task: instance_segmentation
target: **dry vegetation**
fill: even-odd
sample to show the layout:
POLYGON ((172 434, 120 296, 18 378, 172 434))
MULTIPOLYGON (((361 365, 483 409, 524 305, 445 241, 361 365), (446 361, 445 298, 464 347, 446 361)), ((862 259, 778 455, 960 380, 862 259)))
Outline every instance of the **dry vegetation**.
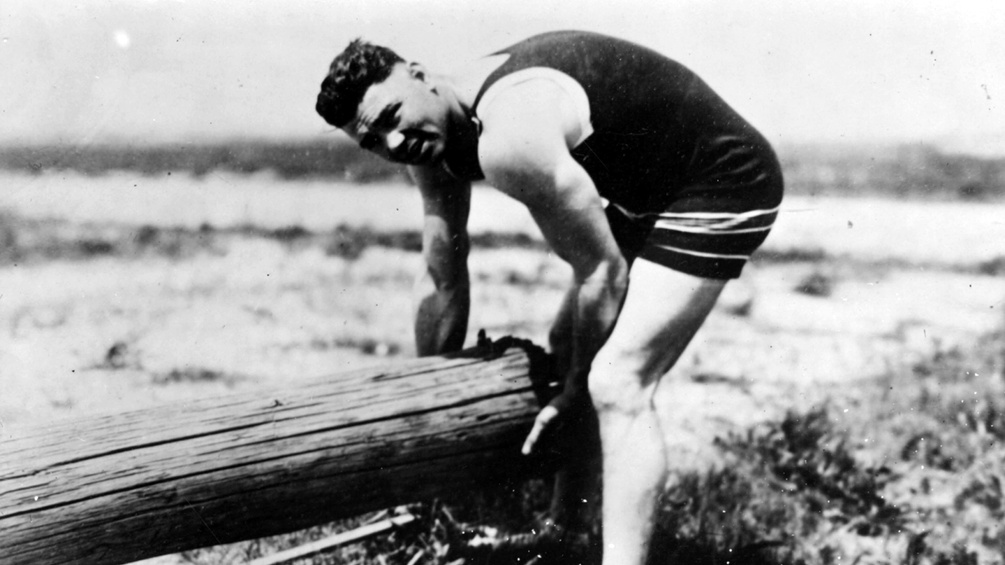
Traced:
MULTIPOLYGON (((146 176, 186 173, 199 177, 217 173, 254 173, 269 171, 286 180, 318 178, 354 182, 399 181, 405 177, 403 169, 364 152, 340 135, 318 140, 291 142, 240 141, 223 144, 184 143, 152 146, 115 144, 74 146, 48 145, 0 147, 0 169, 37 174, 53 171, 76 172, 94 176, 113 171, 123 171, 146 176)), ((986 158, 947 153, 929 144, 867 145, 804 145, 783 147, 780 151, 790 193, 806 195, 877 196, 920 198, 946 201, 959 199, 980 201, 1001 199, 1005 179, 1005 158, 986 158)))
MULTIPOLYGON (((675 421, 675 479, 662 504, 654 563, 805 563, 992 564, 1005 562, 1005 402, 1003 241, 1005 210, 999 205, 792 198, 766 248, 724 299, 682 360, 661 405, 675 421)), ((124 173, 97 178, 49 173, 6 176, 7 192, 0 199, 0 425, 0 438, 38 420, 135 407, 276 383, 412 355, 409 312, 412 275, 418 266, 418 208, 412 192, 400 186, 332 187, 318 181, 282 182, 269 176, 146 177, 124 173)), ((489 485, 461 500, 419 501, 408 509, 421 519, 416 527, 315 558, 313 563, 466 564, 527 562, 542 553, 541 563, 569 563, 573 559, 547 542, 522 555, 517 547, 494 553, 468 548, 471 536, 529 532, 546 503, 545 484, 489 485)), ((474 332, 483 327, 492 336, 515 334, 542 343, 569 272, 541 243, 523 212, 491 193, 479 191, 473 213, 474 332)), ((243 562, 375 518, 366 515, 357 521, 165 558, 166 563, 243 562)), ((590 544, 573 548, 586 563, 596 556, 590 544)))

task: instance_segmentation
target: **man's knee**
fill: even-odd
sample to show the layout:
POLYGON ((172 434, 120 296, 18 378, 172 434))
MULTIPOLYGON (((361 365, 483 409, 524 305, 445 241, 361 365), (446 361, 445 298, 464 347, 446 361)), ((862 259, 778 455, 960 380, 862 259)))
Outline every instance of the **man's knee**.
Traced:
POLYGON ((613 412, 636 414, 653 408, 653 396, 655 380, 645 373, 645 358, 640 352, 622 351, 602 351, 597 356, 592 364, 588 382, 591 398, 598 413, 613 412))

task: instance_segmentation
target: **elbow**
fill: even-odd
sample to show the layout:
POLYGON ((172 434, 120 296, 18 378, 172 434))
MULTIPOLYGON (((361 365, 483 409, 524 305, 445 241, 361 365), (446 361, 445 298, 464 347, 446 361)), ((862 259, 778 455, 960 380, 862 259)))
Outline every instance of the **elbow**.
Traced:
POLYGON ((454 293, 467 290, 470 286, 470 276, 466 264, 459 264, 446 269, 442 269, 427 268, 424 273, 423 277, 429 281, 427 284, 431 285, 436 292, 443 293, 454 293))
POLYGON ((619 252, 602 258, 588 266, 575 269, 574 275, 577 281, 581 285, 601 286, 606 288, 621 289, 627 288, 628 278, 628 265, 626 260, 619 252))
POLYGON ((415 280, 414 291, 415 296, 446 295, 468 296, 470 289, 469 275, 465 266, 445 272, 427 267, 421 270, 415 280))
POLYGON ((467 265, 467 261, 470 249, 470 239, 466 233, 456 233, 452 237, 439 239, 424 245, 424 267, 419 275, 424 284, 432 286, 437 292, 445 292, 455 289, 468 287, 469 281, 469 273, 467 265))

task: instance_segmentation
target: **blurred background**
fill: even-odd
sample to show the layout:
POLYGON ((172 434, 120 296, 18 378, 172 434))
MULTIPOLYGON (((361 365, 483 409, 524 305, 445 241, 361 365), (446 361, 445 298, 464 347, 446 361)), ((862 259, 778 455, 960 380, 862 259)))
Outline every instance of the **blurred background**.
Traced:
POLYGON ((120 143, 141 144, 214 142, 241 139, 299 141, 330 137, 330 129, 312 112, 317 88, 330 59, 357 35, 393 47, 405 57, 444 71, 542 30, 574 28, 610 33, 647 45, 693 68, 774 142, 929 143, 946 150, 998 154, 1005 150, 1005 73, 1001 61, 1005 60, 1005 9, 1000 2, 973 0, 949 4, 932 0, 872 2, 863 0, 805 3, 792 0, 699 2, 695 1, 477 2, 408 0, 251 2, 160 0, 97 0, 93 2, 6 0, 0 16, 0 64, 5 78, 0 83, 1 143, 120 143))

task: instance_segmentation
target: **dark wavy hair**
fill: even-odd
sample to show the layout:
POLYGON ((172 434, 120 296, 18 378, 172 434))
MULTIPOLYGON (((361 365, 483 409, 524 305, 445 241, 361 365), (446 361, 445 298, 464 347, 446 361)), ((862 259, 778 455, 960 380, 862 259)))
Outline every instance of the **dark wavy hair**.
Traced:
POLYGON ((405 60, 388 48, 371 44, 358 38, 349 43, 343 52, 336 56, 330 66, 328 74, 321 83, 321 89, 316 101, 316 111, 328 123, 336 127, 342 127, 354 118, 358 106, 367 89, 372 85, 381 82, 387 78, 396 64, 405 60))

